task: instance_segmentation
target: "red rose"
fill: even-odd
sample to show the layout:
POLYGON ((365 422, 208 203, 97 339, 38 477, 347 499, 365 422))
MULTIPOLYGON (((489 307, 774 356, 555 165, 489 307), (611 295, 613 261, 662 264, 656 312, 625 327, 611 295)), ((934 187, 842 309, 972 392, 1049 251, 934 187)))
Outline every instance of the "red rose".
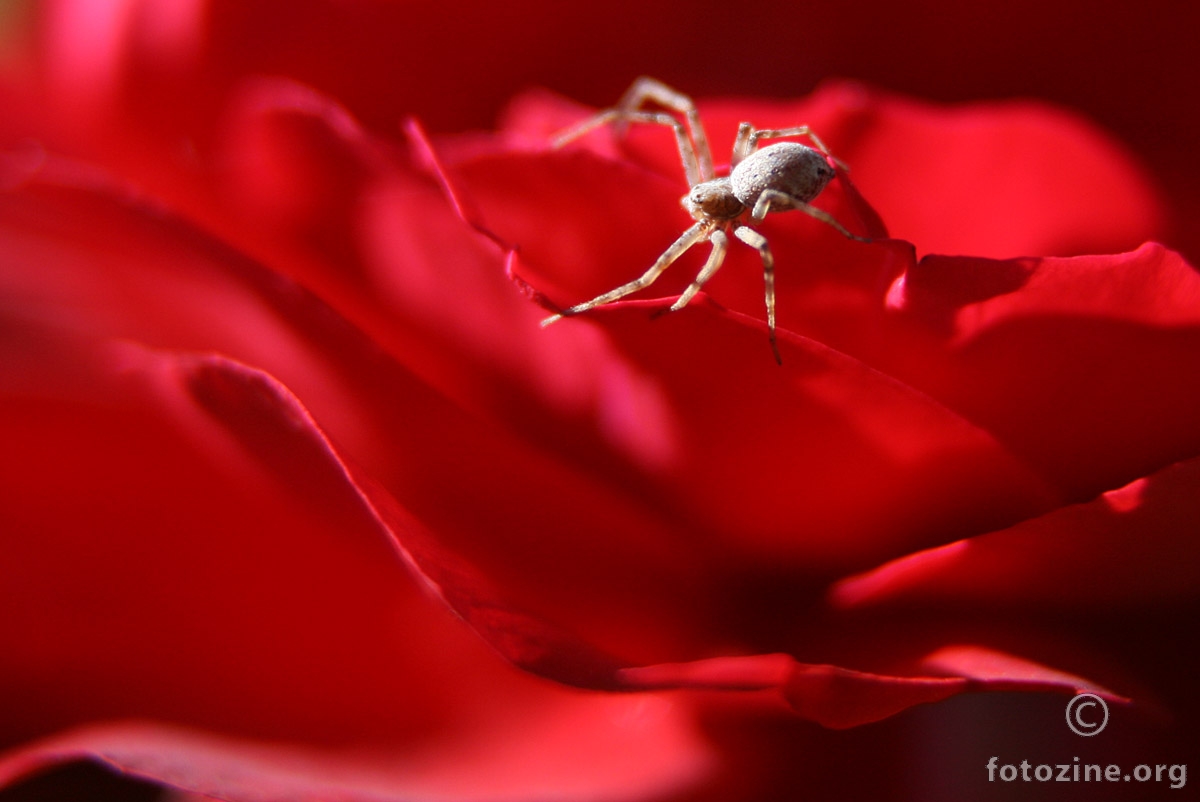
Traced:
MULTIPOLYGON (((770 799, 796 793, 930 798, 949 776, 982 785, 987 757, 1049 763, 1084 747, 1061 723, 1067 693, 1090 689, 1111 702, 1114 736, 1084 757, 1107 763, 1179 763, 1178 730, 1144 711, 1195 712, 1194 660, 1176 648, 1195 612, 1199 428, 1200 276, 1179 254, 1149 243, 1165 225, 1153 191, 1117 145, 1071 114, 1030 102, 939 108, 849 83, 829 83, 805 101, 702 103, 719 162, 727 160, 737 122, 811 124, 850 167, 816 202, 875 243, 854 243, 803 215, 775 215, 761 226, 776 256, 782 368, 767 346, 758 255, 734 242, 725 268, 685 311, 654 320, 697 272, 705 247, 685 256, 650 291, 544 330, 535 296, 573 304, 633 278, 688 225, 678 156, 668 133, 645 125, 620 142, 601 130, 560 151, 547 138, 590 111, 549 95, 524 95, 497 134, 429 138, 415 122, 402 135, 364 125, 332 99, 288 80, 234 80, 241 69, 225 61, 229 86, 195 99, 193 120, 141 108, 160 75, 97 73, 75 89, 94 106, 15 105, 0 174, 0 419, 6 448, 0 461, 2 709, 0 780, 12 784, 57 763, 87 759, 159 784, 217 798, 770 799), (152 121, 198 134, 186 150, 152 121), (1059 693, 970 697, 913 707, 987 690, 1059 693)), ((131 2, 125 33, 167 24, 131 2)), ((195 19, 178 18, 176 47, 185 54, 195 19)), ((87 33, 74 18, 51 31, 87 33)))

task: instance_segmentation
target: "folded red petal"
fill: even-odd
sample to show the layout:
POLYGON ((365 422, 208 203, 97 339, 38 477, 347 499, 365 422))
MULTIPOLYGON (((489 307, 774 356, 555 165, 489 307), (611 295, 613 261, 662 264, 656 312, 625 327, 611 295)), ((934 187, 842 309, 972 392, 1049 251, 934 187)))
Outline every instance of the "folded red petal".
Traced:
POLYGON ((581 695, 544 687, 554 706, 528 707, 516 717, 477 714, 472 729, 437 738, 420 747, 402 751, 368 747, 327 749, 265 739, 245 739, 151 722, 114 723, 73 730, 13 752, 0 760, 0 787, 26 776, 69 761, 90 760, 127 775, 182 791, 235 802, 267 800, 315 800, 453 799, 483 802, 546 796, 584 800, 641 800, 661 798, 698 785, 712 772, 715 758, 693 732, 686 713, 668 699, 653 695, 581 695))
POLYGON ((85 189, 40 175, 4 198, 0 213, 0 240, 10 257, 0 275, 8 315, 102 338, 128 338, 159 348, 216 351, 268 371, 291 387, 354 463, 438 536, 445 561, 452 555, 479 569, 519 608, 567 622, 605 648, 634 657, 668 659, 713 623, 692 613, 703 600, 707 558, 688 544, 680 530, 640 504, 509 432, 466 413, 427 387, 309 294, 153 207, 113 195, 110 187, 85 189))
MULTIPOLYGON (((430 644, 436 640, 438 658, 458 665, 466 656, 446 618, 428 620, 429 609, 411 596, 411 585, 391 575, 397 565, 379 550, 378 498, 350 482, 344 467, 295 401, 265 376, 220 358, 184 358, 153 354, 134 348, 81 348, 77 342, 42 341, 37 347, 4 351, 10 357, 36 356, 33 371, 3 370, 5 377, 24 376, 24 384, 8 387, 5 421, 43 446, 50 430, 70 443, 72 470, 89 472, 95 499, 73 495, 70 505, 88 522, 97 503, 127 513, 71 526, 60 496, 47 492, 44 469, 28 458, 1 485, 14 492, 4 507, 17 515, 16 527, 32 532, 32 519, 50 520, 52 533, 75 532, 83 544, 99 541, 101 552, 56 542, 57 576, 70 586, 45 588, 41 595, 15 584, 23 604, 5 617, 34 677, 58 659, 29 649, 31 638, 20 626, 47 626, 47 607, 76 618, 81 598, 98 593, 93 583, 117 581, 129 596, 105 592, 101 615, 52 623, 71 655, 83 655, 102 670, 39 697, 38 711, 44 715, 46 699, 71 701, 74 715, 97 716, 109 709, 128 710, 134 697, 140 712, 258 733, 283 721, 291 738, 307 728, 271 709, 276 696, 255 691, 252 705, 243 696, 263 682, 277 658, 288 664, 291 682, 322 687, 320 697, 305 696, 307 716, 321 715, 322 742, 349 727, 356 739, 379 728, 378 739, 395 744, 398 722, 405 722, 427 772, 401 773, 390 782, 449 782, 462 774, 430 772, 421 734, 442 737, 441 717, 465 704, 471 712, 464 720, 477 721, 482 703, 471 694, 504 683, 505 693, 489 702, 526 711, 533 701, 516 680, 485 659, 472 662, 474 677, 462 676, 446 690, 458 694, 453 706, 427 685, 439 675, 428 666, 430 644), (383 570, 378 590, 401 590, 399 605, 413 610, 409 618, 425 623, 420 635, 394 627, 396 602, 387 606, 383 623, 359 610, 366 574, 358 564, 331 582, 333 544, 375 555, 383 570), (270 585, 262 583, 260 557, 228 566, 226 540, 240 545, 240 553, 278 543, 270 585), (88 413, 88 403, 110 412, 132 406, 138 427, 112 420, 101 426, 88 413), (293 520, 259 523, 271 496, 276 494, 293 520), (195 630, 210 627, 220 629, 223 648, 212 654, 203 651, 212 641, 195 630), (157 478, 156 504, 132 503, 123 495, 144 495, 153 482, 157 478), (194 583, 217 579, 219 597, 197 596, 194 583), (428 721, 407 695, 416 693, 437 710, 428 721), (117 630, 130 640, 115 656, 105 650, 117 630), (178 704, 178 683, 189 684, 188 702, 209 715, 178 704), (231 697, 241 699, 237 720, 222 718, 231 697), (56 390, 64 413, 47 411, 48 390, 56 390), (344 665, 347 652, 367 662, 351 673, 344 665), (347 644, 330 649, 338 640, 319 628, 333 625, 347 644), (406 715, 379 702, 391 693, 406 715), (166 586, 146 581, 148 573, 168 575, 166 586), (63 419, 75 419, 82 434, 64 431, 63 419), (95 445, 83 435, 103 431, 107 442, 95 445), (90 390, 87 403, 71 398, 81 385, 90 390), (197 547, 212 555, 218 567, 196 558, 197 547), (414 652, 397 646, 420 638, 423 648, 414 652), (121 445, 117 461, 106 445, 116 436, 121 445), (184 437, 184 452, 174 456, 173 437, 184 437), (319 613, 296 602, 298 590, 309 605, 319 605, 319 613), (264 604, 258 594, 269 594, 279 612, 264 604), (157 548, 145 549, 149 534, 157 534, 157 548), (193 467, 181 488, 182 465, 193 467), (80 570, 70 571, 71 557, 81 560, 80 570), (344 540, 350 530, 362 530, 352 542, 344 540), (39 503, 58 505, 52 516, 39 503), (357 705, 348 704, 350 695, 363 694, 357 705), (306 569, 296 576, 297 555, 306 569), (196 499, 184 504, 181 489, 196 499), (335 669, 339 685, 326 675, 335 669), (235 671, 221 661, 236 660, 235 671), (136 669, 150 666, 150 677, 136 669), (253 596, 240 587, 251 583, 253 596), (314 583, 324 592, 310 594, 314 583)), ((829 666, 802 666, 783 656, 712 661, 674 670, 663 666, 621 670, 614 676, 625 687, 781 691, 797 713, 831 727, 853 726, 890 715, 909 706, 967 690, 1065 688, 1059 674, 1019 661, 978 660, 969 653, 970 683, 921 674, 875 675, 829 666)), ((529 641, 541 632, 526 619, 505 630, 513 615, 499 607, 480 608, 478 591, 442 562, 424 576, 509 658, 519 662, 530 645, 546 647, 562 666, 562 642, 529 641), (500 613, 501 624, 479 613, 500 613), (508 630, 518 641, 496 638, 508 630)), ((209 792, 162 770, 165 751, 160 739, 145 771, 115 760, 123 770, 190 790, 209 792)), ((403 531, 391 530, 418 568, 429 566, 428 541, 411 522, 403 531)), ((47 558, 45 540, 36 537, 11 566, 14 577, 45 574, 29 561, 47 558)), ((252 786, 272 782, 276 755, 245 777, 252 786)), ((273 679, 275 692, 290 701, 299 690, 273 679)), ((560 719, 578 727, 582 712, 570 704, 560 719)), ((461 737, 454 740, 447 767, 463 759, 461 737)), ((37 459, 62 463, 54 449, 41 448, 37 459)), ((535 760, 528 776, 544 783, 545 768, 535 760)), ((212 776, 212 767, 202 760, 188 764, 203 768, 195 778, 212 776)), ((30 452, 14 434, 5 433, 21 456, 30 452)), ((604 737, 604 728, 588 727, 588 740, 604 737)), ((248 792, 239 787, 225 790, 235 799, 248 792)), ((931 657, 916 668, 942 665, 931 657)), ((18 759, 14 777, 26 770, 18 759)), ((18 672, 14 684, 29 681, 18 672)), ((952 660, 954 673, 965 670, 952 660)))
MULTIPOLYGON (((41 734, 54 727, 118 714, 189 723, 253 738, 243 741, 189 734, 160 725, 119 726, 97 741, 95 730, 10 755, 0 763, 0 785, 55 762, 87 756, 152 781, 228 799, 258 799, 263 794, 307 798, 438 793, 473 799, 508 798, 535 790, 587 797, 595 788, 605 798, 644 798, 702 777, 713 760, 691 729, 688 708, 660 697, 581 694, 514 672, 418 588, 389 547, 389 536, 404 545, 423 542, 415 522, 389 531, 374 513, 380 498, 357 487, 303 408, 270 377, 222 358, 155 353, 130 345, 94 345, 9 326, 1 365, 5 453, 0 484, 7 532, 22 533, 6 547, 0 613, 6 649, 1 665, 7 738, 41 734), (306 746, 263 746, 280 737, 306 746)), ((437 589, 510 659, 530 663, 528 649, 540 646, 561 667, 563 644, 529 619, 483 619, 480 592, 438 566, 437 589), (470 593, 474 607, 456 605, 470 593)), ((430 553, 404 550, 412 568, 423 567, 430 553)))
POLYGON ((856 361, 812 341, 783 333, 783 368, 773 364, 761 324, 698 300, 694 307, 655 321, 648 314, 660 304, 631 303, 597 311, 594 323, 569 322, 602 328, 638 375, 653 376, 657 407, 671 412, 664 421, 631 414, 624 426, 659 429, 647 434, 668 443, 661 463, 641 480, 696 532, 721 541, 723 549, 792 563, 811 575, 846 569, 873 555, 904 548, 905 543, 954 539, 951 532, 977 532, 1005 519, 1014 521, 1049 508, 1054 499, 1038 479, 987 435, 936 403, 856 361))
POLYGON ((430 663, 480 650, 441 610, 425 601, 390 548, 384 530, 313 440, 295 434, 307 425, 301 408, 280 408, 278 387, 255 371, 216 357, 159 354, 136 347, 53 337, 6 321, 3 351, 3 459, 0 463, 6 538, 0 618, 6 648, 0 666, 8 693, 3 702, 7 738, 106 715, 154 715, 250 733, 284 735, 322 742, 384 737, 400 741, 436 732, 452 698, 464 691, 429 675, 430 663), (242 394, 237 421, 219 420, 211 409, 232 391, 242 394), (232 422, 272 448, 253 452, 229 430, 232 422))
POLYGON ((1200 543, 1180 522, 1200 519, 1200 461, 1194 459, 1170 467, 1083 504, 1064 507, 1003 530, 911 555, 835 585, 831 596, 835 604, 846 607, 892 603, 952 603, 990 608, 1020 607, 1084 609, 1181 601, 1200 595, 1200 543))
POLYGON ((928 257, 895 283, 888 304, 900 314, 902 335, 889 344, 886 356, 874 363, 933 396, 992 433, 1077 500, 1085 500, 1200 451, 1200 420, 1191 412, 1200 405, 1200 372, 1188 369, 1200 351, 1200 273, 1177 254, 1151 243, 1131 253, 1058 259, 1029 259, 1001 262, 962 257, 928 257))
POLYGON ((270 259, 272 263, 333 300, 344 285, 356 286, 363 279, 356 233, 362 200, 373 183, 395 168, 395 156, 388 144, 369 133, 339 104, 305 86, 281 79, 261 79, 247 82, 230 99, 214 148, 211 194, 219 206, 195 210, 216 230, 270 259))
POLYGON ((939 701, 962 693, 992 691, 1036 691, 1074 694, 1087 691, 1100 694, 1112 701, 1129 701, 1087 680, 1023 659, 979 646, 962 645, 940 648, 911 662, 894 664, 893 673, 865 672, 829 665, 803 664, 784 654, 718 658, 684 664, 659 665, 625 669, 618 676, 632 688, 683 688, 734 691, 771 691, 779 694, 796 714, 831 728, 842 729, 877 721, 919 704, 939 701))

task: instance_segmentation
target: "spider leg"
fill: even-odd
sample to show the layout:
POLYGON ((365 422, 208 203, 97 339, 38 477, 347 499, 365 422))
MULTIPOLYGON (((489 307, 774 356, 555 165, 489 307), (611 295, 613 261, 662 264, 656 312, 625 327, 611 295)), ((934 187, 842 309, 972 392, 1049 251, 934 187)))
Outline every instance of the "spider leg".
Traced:
POLYGON ((672 127, 689 186, 713 179, 715 171, 707 136, 694 103, 691 98, 654 79, 644 77, 637 80, 626 92, 616 107, 605 110, 556 136, 552 146, 558 148, 603 125, 613 123, 621 134, 627 122, 648 122, 672 127), (687 122, 686 128, 678 119, 666 113, 642 110, 647 100, 683 115, 687 122))
POLYGON ((849 172, 848 166, 832 154, 820 138, 807 125, 781 129, 755 129, 747 123, 743 123, 739 129, 738 142, 742 142, 743 132, 745 136, 744 152, 742 158, 757 150, 759 140, 796 136, 807 136, 812 142, 818 151, 833 161, 844 171, 849 172))
POLYGON ((576 315, 596 307, 607 304, 649 286, 658 278, 660 274, 692 246, 706 237, 710 231, 710 223, 696 223, 681 235, 655 262, 643 275, 636 279, 586 302, 568 308, 543 320, 541 325, 545 327, 565 317, 576 315))
MULTIPOLYGON (((687 122, 694 146, 701 182, 715 178, 715 172, 711 150, 698 110, 692 98, 675 90, 658 80, 644 76, 637 79, 624 94, 617 108, 626 113, 637 110, 648 100, 684 115, 687 122)), ((693 185, 699 182, 689 181, 693 185)))
POLYGON ((690 187, 701 182, 701 174, 694 148, 686 130, 681 122, 667 113, 640 111, 624 111, 618 108, 605 110, 556 136, 552 143, 553 148, 559 148, 603 125, 615 122, 638 122, 658 124, 672 128, 688 182, 690 187))
POLYGON ((642 111, 623 111, 618 108, 605 110, 556 136, 552 143, 553 148, 559 148, 603 125, 615 122, 637 122, 652 123, 671 127, 674 133, 681 160, 689 186, 694 186, 703 180, 696 153, 685 127, 680 121, 668 114, 642 111))
POLYGON ((748 245, 758 250, 763 263, 764 273, 765 298, 767 313, 767 320, 770 344, 775 358, 778 364, 782 365, 782 358, 778 347, 776 335, 775 285, 774 260, 765 236, 758 232, 746 226, 738 226, 734 231, 735 236, 748 245))
POLYGON ((739 126, 738 132, 734 143, 731 161, 731 168, 736 166, 750 154, 752 150, 749 146, 749 141, 754 129, 752 125, 748 122, 742 122, 739 126))
POLYGON ((706 263, 693 281, 680 296, 668 311, 674 312, 683 308, 690 302, 703 286, 720 268, 724 260, 728 243, 725 233, 718 229, 713 231, 710 236, 712 250, 706 263))
POLYGON ((873 240, 852 233, 826 211, 796 199, 780 191, 768 189, 762 192, 755 204, 751 216, 754 221, 762 221, 773 206, 799 210, 829 225, 847 238, 862 242, 869 242, 873 240))

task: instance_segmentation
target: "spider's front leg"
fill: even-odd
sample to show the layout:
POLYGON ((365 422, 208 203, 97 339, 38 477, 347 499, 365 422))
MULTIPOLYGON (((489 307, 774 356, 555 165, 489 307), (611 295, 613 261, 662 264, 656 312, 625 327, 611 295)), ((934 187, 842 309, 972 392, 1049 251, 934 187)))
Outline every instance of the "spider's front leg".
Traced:
POLYGON ((545 327, 565 317, 572 316, 609 303, 649 286, 675 261, 691 247, 709 235, 711 228, 710 224, 699 222, 692 226, 669 247, 642 276, 636 279, 586 302, 568 308, 543 320, 541 325, 545 327))
POLYGON ((693 281, 667 311, 676 312, 685 307, 720 268, 723 263, 727 249, 728 239, 723 231, 716 229, 708 236, 712 245, 712 250, 706 263, 693 281))
POLYGON ((641 77, 628 89, 617 106, 603 111, 556 136, 552 144, 557 148, 601 126, 612 123, 621 129, 627 122, 644 122, 672 127, 689 186, 693 186, 716 177, 708 139, 694 102, 691 98, 652 78, 641 77), (673 116, 661 112, 647 111, 642 108, 648 101, 683 115, 686 121, 686 126, 673 116))
MULTIPOLYGON (((640 109, 646 101, 652 101, 663 107, 684 115, 688 125, 698 164, 700 181, 712 180, 715 176, 715 172, 711 150, 698 110, 692 98, 653 78, 643 76, 634 81, 620 101, 617 108, 627 112, 640 109)), ((700 182, 690 180, 688 184, 693 185, 700 182)))

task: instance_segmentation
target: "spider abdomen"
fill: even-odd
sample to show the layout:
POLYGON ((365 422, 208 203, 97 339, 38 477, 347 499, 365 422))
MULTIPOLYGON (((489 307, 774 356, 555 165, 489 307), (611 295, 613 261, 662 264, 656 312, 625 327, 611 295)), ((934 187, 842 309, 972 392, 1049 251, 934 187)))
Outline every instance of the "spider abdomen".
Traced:
MULTIPOLYGON (((780 192, 797 201, 806 203, 817 197, 834 177, 836 173, 821 153, 814 149, 794 142, 782 142, 761 149, 749 155, 734 168, 730 177, 733 191, 740 202, 751 209, 766 190, 780 192)), ((785 211, 787 207, 777 207, 772 211, 785 211)))

